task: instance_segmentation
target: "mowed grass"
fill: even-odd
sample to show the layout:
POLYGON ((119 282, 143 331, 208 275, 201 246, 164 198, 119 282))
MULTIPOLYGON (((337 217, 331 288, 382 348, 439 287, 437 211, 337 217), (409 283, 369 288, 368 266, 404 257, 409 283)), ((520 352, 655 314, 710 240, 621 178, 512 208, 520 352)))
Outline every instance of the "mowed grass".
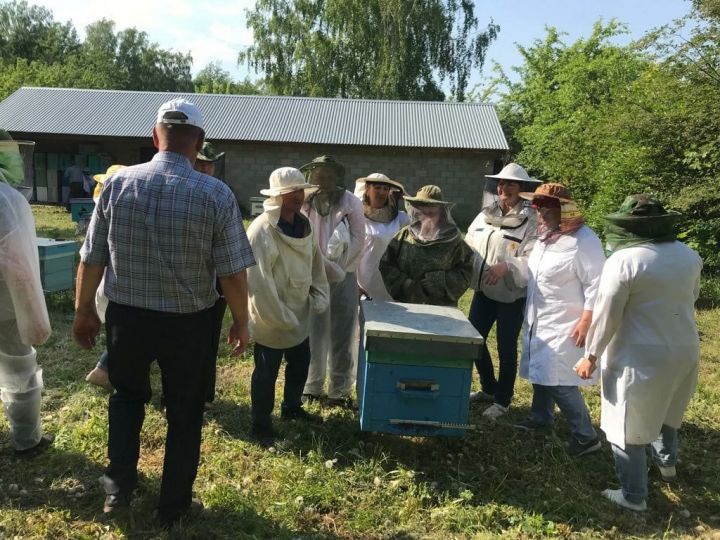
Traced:
MULTIPOLYGON (((159 408, 159 377, 156 369, 153 376, 154 395, 143 426, 140 485, 129 517, 107 520, 102 515, 103 494, 96 481, 106 463, 107 395, 83 382, 86 372, 93 366, 104 344, 104 336, 94 351, 83 351, 73 344, 70 335, 73 313, 71 292, 48 295, 54 334, 38 351, 46 383, 42 414, 44 428, 58 436, 52 450, 32 461, 16 461, 7 446, 7 423, 0 420, 0 440, 5 446, 0 452, 0 538, 545 538, 720 538, 720 309, 698 312, 702 338, 702 363, 699 387, 681 431, 680 483, 671 487, 663 484, 653 469, 650 478, 649 512, 641 516, 617 509, 599 495, 603 489, 617 486, 609 447, 605 444, 602 453, 579 460, 569 459, 562 448, 568 430, 559 417, 553 437, 531 437, 514 431, 510 423, 527 415, 531 397, 530 385, 518 379, 516 399, 506 419, 495 424, 482 421, 480 408, 472 408, 472 421, 479 427, 462 439, 406 438, 360 432, 357 413, 338 409, 312 409, 322 414, 326 423, 314 428, 293 422, 275 421, 283 437, 275 452, 266 452, 248 440, 252 356, 249 352, 238 358, 230 358, 224 344, 219 362, 217 399, 205 416, 201 463, 194 489, 210 511, 203 519, 182 524, 168 533, 158 529, 152 519, 162 468, 165 422, 159 408)), ((34 207, 40 234, 74 237, 74 226, 62 208, 34 207)), ((599 420, 598 387, 585 393, 595 423, 599 420)), ((461 307, 468 309, 470 295, 465 295, 461 307)))

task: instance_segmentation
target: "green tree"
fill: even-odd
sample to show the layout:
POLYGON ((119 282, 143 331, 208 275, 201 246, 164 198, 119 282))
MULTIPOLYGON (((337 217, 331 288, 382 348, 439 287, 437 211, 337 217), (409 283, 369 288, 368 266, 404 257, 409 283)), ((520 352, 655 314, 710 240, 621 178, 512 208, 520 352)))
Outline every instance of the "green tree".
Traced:
POLYGON ((696 7, 689 16, 651 33, 638 43, 622 46, 612 43, 623 27, 616 23, 597 24, 589 38, 566 45, 556 29, 548 29, 546 37, 527 48, 520 48, 524 63, 516 69, 519 79, 515 82, 501 72, 496 82, 500 91, 499 115, 508 133, 516 160, 544 179, 559 181, 570 186, 584 208, 590 225, 602 231, 602 216, 613 210, 627 194, 644 191, 653 193, 671 207, 685 214, 680 236, 702 255, 707 269, 720 271, 720 80, 715 76, 720 56, 720 30, 717 19, 706 15, 713 12, 696 7))
POLYGON ((487 48, 500 29, 492 21, 482 31, 474 14, 474 2, 467 0, 257 0, 254 9, 248 12, 248 26, 254 33, 254 44, 240 53, 239 61, 246 61, 252 69, 263 74, 268 88, 276 94, 356 98, 441 100, 445 97, 440 84, 449 79, 452 98, 463 102, 471 70, 482 66, 487 48))
POLYGON ((548 27, 544 40, 537 40, 529 47, 519 47, 524 63, 515 69, 519 78, 516 83, 500 70, 499 83, 503 89, 498 111, 517 160, 539 176, 568 184, 587 211, 591 222, 598 226, 602 214, 621 199, 624 191, 638 189, 647 173, 643 150, 633 143, 632 134, 620 129, 618 114, 632 86, 648 65, 648 60, 634 48, 614 45, 611 41, 626 29, 612 20, 607 26, 597 22, 590 37, 568 45, 556 29, 548 27))
POLYGON ((76 31, 70 22, 62 23, 55 21, 52 12, 46 8, 34 5, 30 7, 27 2, 14 0, 0 5, 0 60, 11 61, 17 58, 23 58, 50 64, 61 61, 68 55, 77 52, 80 46, 76 31))
POLYGON ((220 94, 231 94, 248 95, 263 94, 267 93, 262 85, 249 80, 247 78, 243 81, 237 81, 233 80, 229 72, 225 70, 216 62, 211 62, 198 72, 193 82, 195 92, 201 93, 220 94))

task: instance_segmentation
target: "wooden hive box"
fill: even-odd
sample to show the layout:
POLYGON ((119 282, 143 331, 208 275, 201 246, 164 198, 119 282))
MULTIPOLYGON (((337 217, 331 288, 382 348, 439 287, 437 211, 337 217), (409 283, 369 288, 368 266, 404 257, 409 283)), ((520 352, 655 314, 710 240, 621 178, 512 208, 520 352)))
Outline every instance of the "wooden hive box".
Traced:
POLYGON ((94 210, 95 204, 92 198, 70 198, 70 208, 72 221, 77 223, 82 220, 89 220, 94 210))
POLYGON ((39 257, 41 280, 44 292, 53 292, 63 290, 72 289, 75 284, 74 262, 77 245, 75 241, 70 241, 56 240, 45 238, 37 238, 37 245, 39 257))
POLYGON ((437 436, 462 436, 468 428, 469 398, 474 360, 480 353, 483 339, 459 309, 448 307, 388 302, 362 301, 361 306, 361 324, 362 332, 359 358, 358 395, 361 430, 406 435, 437 436))

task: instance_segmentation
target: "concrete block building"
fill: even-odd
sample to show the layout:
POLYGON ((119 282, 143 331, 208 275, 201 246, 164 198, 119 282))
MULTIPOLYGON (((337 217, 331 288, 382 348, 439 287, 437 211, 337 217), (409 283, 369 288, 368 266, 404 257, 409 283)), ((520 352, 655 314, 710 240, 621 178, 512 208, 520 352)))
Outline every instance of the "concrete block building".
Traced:
POLYGON ((183 97, 195 103, 205 115, 206 138, 226 153, 223 178, 232 188, 245 214, 250 210, 250 199, 266 186, 270 171, 282 166, 299 166, 322 154, 331 154, 347 168, 345 184, 352 191, 355 179, 373 172, 382 172, 403 182, 410 194, 425 184, 437 184, 456 205, 453 213, 460 224, 467 224, 479 210, 484 176, 500 169, 509 149, 495 111, 491 105, 477 103, 419 102, 266 96, 221 95, 22 87, 0 103, 0 125, 15 138, 35 141, 36 199, 57 202, 62 192, 62 171, 72 160, 88 166, 94 174, 112 163, 134 164, 149 160, 155 152, 150 136, 159 104, 175 97, 183 97))

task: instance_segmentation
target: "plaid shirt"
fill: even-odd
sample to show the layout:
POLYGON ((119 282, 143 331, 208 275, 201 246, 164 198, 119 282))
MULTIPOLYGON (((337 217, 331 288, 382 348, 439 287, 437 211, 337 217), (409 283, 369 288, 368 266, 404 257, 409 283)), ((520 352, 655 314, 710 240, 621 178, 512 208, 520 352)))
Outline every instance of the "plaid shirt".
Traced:
POLYGON ((106 266, 104 293, 113 302, 145 309, 173 313, 193 313, 211 307, 219 297, 215 287, 215 277, 233 274, 256 264, 244 230, 235 197, 227 185, 217 179, 194 171, 188 159, 176 153, 160 152, 150 162, 123 169, 106 181, 92 217, 81 253, 81 260, 88 265, 106 266))

